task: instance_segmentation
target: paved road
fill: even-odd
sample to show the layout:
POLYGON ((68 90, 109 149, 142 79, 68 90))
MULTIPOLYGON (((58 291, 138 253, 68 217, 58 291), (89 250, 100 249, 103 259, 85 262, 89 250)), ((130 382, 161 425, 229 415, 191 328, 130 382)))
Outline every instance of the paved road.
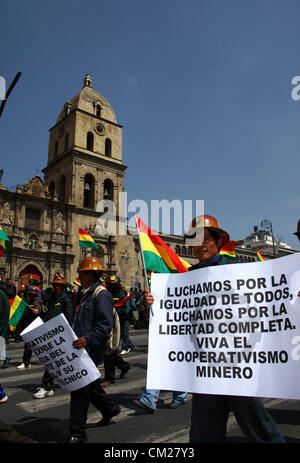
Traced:
MULTIPOLYGON (((174 410, 167 409, 166 405, 171 399, 171 393, 166 391, 161 392, 157 413, 150 415, 138 414, 131 400, 140 396, 145 383, 147 358, 147 331, 132 331, 132 339, 136 348, 126 356, 132 367, 125 379, 118 379, 115 384, 105 390, 121 405, 121 413, 114 419, 113 423, 103 428, 98 428, 94 425, 102 417, 92 405, 89 410, 87 434, 90 443, 102 443, 187 444, 189 440, 189 430, 191 406, 191 395, 189 395, 186 405, 174 410)), ((8 401, 0 406, 0 415, 2 420, 13 426, 22 434, 30 437, 39 442, 64 442, 68 436, 69 394, 57 388, 54 396, 38 400, 33 398, 33 394, 40 383, 43 372, 43 367, 34 356, 32 366, 29 370, 19 372, 16 367, 22 361, 23 343, 8 343, 8 350, 11 360, 8 368, 0 370, 0 380, 9 397, 8 401)), ((267 399, 264 404, 272 414, 289 443, 300 443, 300 402, 291 400, 267 399)), ((232 414, 228 423, 228 443, 247 443, 244 438, 232 414)))

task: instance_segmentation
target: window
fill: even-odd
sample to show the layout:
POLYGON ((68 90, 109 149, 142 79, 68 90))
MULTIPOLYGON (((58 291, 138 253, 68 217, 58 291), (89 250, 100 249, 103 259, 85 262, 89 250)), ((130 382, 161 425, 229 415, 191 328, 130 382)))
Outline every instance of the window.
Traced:
POLYGON ((94 147, 94 137, 92 132, 88 132, 87 135, 87 148, 85 149, 92 151, 93 151, 94 147))
POLYGON ((107 156, 111 156, 111 150, 112 144, 110 139, 108 137, 105 141, 105 155, 107 156))
POLYGON ((181 247, 178 245, 177 244, 175 250, 176 254, 181 254, 181 247))
POLYGON ((65 201, 65 175, 63 175, 60 180, 59 186, 58 199, 61 203, 64 203, 65 201))
POLYGON ((114 190, 113 182, 109 179, 106 179, 104 182, 104 200, 109 200, 113 201, 114 194, 113 190, 114 190))
POLYGON ((54 147, 54 155, 57 156, 58 154, 58 141, 56 141, 54 147))
POLYGON ((101 116, 101 107, 99 103, 96 107, 96 116, 100 118, 101 116))
POLYGON ((91 174, 87 174, 85 177, 84 182, 84 197, 83 206, 86 208, 94 209, 94 178, 91 174))
POLYGON ((27 207, 26 206, 25 217, 25 228, 37 230, 39 230, 40 218, 41 212, 40 210, 27 207))
POLYGON ((65 134, 64 145, 64 150, 65 152, 68 148, 69 142, 69 133, 67 133, 65 134))

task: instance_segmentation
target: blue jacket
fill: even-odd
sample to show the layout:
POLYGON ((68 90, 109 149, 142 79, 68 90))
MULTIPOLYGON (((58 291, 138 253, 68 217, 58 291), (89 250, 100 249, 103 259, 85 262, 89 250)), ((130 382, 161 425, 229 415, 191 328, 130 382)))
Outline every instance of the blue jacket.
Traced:
POLYGON ((96 282, 84 293, 80 290, 75 297, 73 312, 70 324, 78 338, 83 337, 86 339, 87 343, 86 349, 92 359, 96 365, 102 360, 106 347, 106 342, 113 327, 113 307, 114 305, 113 298, 110 292, 106 290, 100 292, 95 299, 93 298, 93 294, 97 286, 99 286, 101 282, 96 282))

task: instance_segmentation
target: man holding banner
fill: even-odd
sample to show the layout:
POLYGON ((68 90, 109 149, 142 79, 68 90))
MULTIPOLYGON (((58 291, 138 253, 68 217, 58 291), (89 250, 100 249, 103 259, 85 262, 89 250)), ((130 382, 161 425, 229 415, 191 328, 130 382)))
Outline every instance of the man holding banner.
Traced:
MULTIPOLYGON (((193 393, 190 439, 190 443, 209 443, 224 442, 226 438, 226 430, 229 412, 232 411, 245 436, 252 442, 268 443, 273 442, 281 443, 285 441, 275 422, 264 407, 260 397, 247 397, 239 395, 223 395, 216 393, 193 393)), ((218 266, 224 264, 224 260, 220 254, 220 250, 230 239, 228 233, 220 227, 216 219, 211 216, 203 215, 197 217, 193 220, 185 239, 190 241, 189 245, 193 246, 195 256, 199 259, 199 263, 189 268, 190 271, 207 268, 207 274, 210 274, 209 267, 218 266), (201 234, 201 241, 196 239, 201 234)), ((146 303, 149 307, 155 302, 152 294, 146 293, 146 303)))
MULTIPOLYGON (((75 333, 79 337, 72 342, 75 349, 86 349, 93 362, 97 365, 103 360, 106 347, 106 343, 113 328, 113 299, 111 293, 102 286, 99 279, 104 270, 103 266, 100 260, 94 257, 87 257, 80 263, 79 272, 79 277, 81 285, 81 290, 77 293, 74 303, 75 308, 73 312, 73 317, 71 324, 75 333)), ((81 443, 87 440, 85 428, 89 403, 91 403, 101 412, 103 419, 99 421, 98 426, 107 425, 112 418, 120 413, 120 408, 105 392, 101 385, 100 377, 98 379, 84 387, 71 392, 70 417, 70 443, 81 443)))

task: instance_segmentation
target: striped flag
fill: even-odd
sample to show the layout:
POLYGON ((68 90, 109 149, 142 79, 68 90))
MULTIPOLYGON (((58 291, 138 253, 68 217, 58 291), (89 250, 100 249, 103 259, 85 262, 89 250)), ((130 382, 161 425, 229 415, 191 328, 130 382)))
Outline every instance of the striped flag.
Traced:
POLYGON ((221 248, 220 253, 222 255, 227 257, 231 259, 235 259, 236 257, 235 246, 235 242, 233 241, 229 241, 226 245, 221 248))
POLYGON ((16 327, 20 320, 25 310, 28 305, 23 299, 16 295, 10 308, 9 326, 16 327))
POLYGON ((257 253, 257 261, 260 262, 264 261, 265 259, 260 252, 258 248, 257 253))
POLYGON ((146 270, 161 273, 180 273, 187 272, 191 264, 185 261, 166 245, 162 239, 157 235, 138 217, 136 217, 137 221, 137 230, 139 234, 142 252, 146 270))
POLYGON ((4 251, 5 251, 9 252, 11 248, 11 242, 9 238, 7 236, 3 230, 1 226, 0 227, 0 243, 4 251))
POLYGON ((79 228, 79 246, 85 248, 98 248, 98 246, 90 235, 85 229, 79 228))

